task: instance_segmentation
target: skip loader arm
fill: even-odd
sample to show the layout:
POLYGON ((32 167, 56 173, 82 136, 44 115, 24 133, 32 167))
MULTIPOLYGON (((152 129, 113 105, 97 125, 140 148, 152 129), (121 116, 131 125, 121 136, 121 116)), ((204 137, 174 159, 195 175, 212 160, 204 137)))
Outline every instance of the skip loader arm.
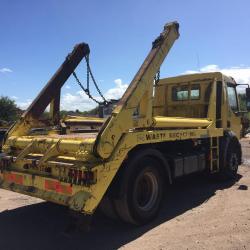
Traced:
POLYGON ((90 50, 88 44, 84 43, 81 43, 76 45, 71 53, 67 56, 65 60, 45 86, 23 115, 19 121, 12 128, 8 133, 8 136, 14 135, 17 136, 25 135, 32 125, 36 124, 39 118, 50 103, 50 112, 53 123, 53 125, 58 125, 59 121, 60 91, 62 87, 72 73, 84 57, 89 54, 90 50))
POLYGON ((121 139, 123 134, 134 128, 144 128, 151 127, 153 122, 152 113, 152 101, 154 78, 165 58, 175 41, 180 36, 178 31, 179 25, 176 21, 165 25, 163 31, 157 39, 153 43, 152 48, 133 80, 110 117, 103 126, 96 141, 95 148, 95 153, 105 160, 110 157, 114 149, 121 139), (139 111, 139 115, 134 115, 137 109, 139 111))

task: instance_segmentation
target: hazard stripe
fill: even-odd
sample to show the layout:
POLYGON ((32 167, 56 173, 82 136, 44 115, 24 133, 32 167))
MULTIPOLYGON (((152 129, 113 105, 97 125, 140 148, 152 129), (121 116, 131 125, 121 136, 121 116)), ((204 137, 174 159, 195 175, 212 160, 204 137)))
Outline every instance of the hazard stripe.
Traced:
POLYGON ((72 187, 68 185, 64 185, 62 184, 58 181, 49 180, 45 180, 44 186, 46 190, 54 191, 54 192, 66 194, 72 194, 72 187))
POLYGON ((4 179, 9 182, 14 183, 21 185, 23 185, 23 176, 18 174, 10 173, 4 173, 4 179))

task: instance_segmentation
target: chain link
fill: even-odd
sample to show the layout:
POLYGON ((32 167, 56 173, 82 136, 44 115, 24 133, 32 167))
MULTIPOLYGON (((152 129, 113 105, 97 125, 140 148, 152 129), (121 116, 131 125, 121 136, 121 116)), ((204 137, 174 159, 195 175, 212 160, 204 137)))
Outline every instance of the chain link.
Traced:
MULTIPOLYGON (((87 68, 87 74, 89 74, 95 86, 95 87, 99 94, 102 98, 104 102, 104 104, 108 104, 108 102, 103 95, 100 90, 98 86, 91 70, 89 62, 89 56, 88 56, 86 57, 85 57, 87 68)), ((87 78, 88 82, 89 80, 89 75, 87 78)), ((89 86, 89 83, 86 84, 89 86)))
POLYGON ((89 98, 95 102, 100 105, 103 103, 101 102, 96 99, 90 94, 89 89, 85 88, 84 87, 77 76, 75 72, 73 72, 73 75, 76 80, 76 81, 80 87, 85 93, 89 98))
POLYGON ((99 88, 94 77, 90 67, 89 61, 89 57, 88 55, 86 56, 85 57, 87 68, 87 88, 85 88, 79 79, 75 72, 75 71, 72 73, 77 83, 80 87, 85 93, 88 97, 99 105, 104 104, 105 106, 109 104, 110 102, 106 100, 99 88), (96 89, 103 100, 103 102, 99 101, 91 95, 89 86, 90 84, 90 76, 94 84, 96 89))
POLYGON ((156 86, 159 82, 160 78, 160 71, 159 69, 154 78, 154 83, 156 86))
MULTIPOLYGON (((89 69, 87 66, 87 78, 86 76, 87 82, 87 88, 89 91, 89 69)), ((89 62, 89 55, 86 55, 85 60, 88 60, 89 62)))

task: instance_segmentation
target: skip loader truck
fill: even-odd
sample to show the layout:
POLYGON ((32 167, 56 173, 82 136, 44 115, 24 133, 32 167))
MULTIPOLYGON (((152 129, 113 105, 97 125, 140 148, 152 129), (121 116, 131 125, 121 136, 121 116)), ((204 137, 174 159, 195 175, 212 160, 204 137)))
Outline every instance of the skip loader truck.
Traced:
MULTIPOLYGON (((79 85, 83 87, 74 70, 83 58, 88 63, 90 49, 86 43, 77 44, 56 72, 20 119, 8 131, 4 139, 1 156, 0 175, 0 188, 36 197, 66 206, 77 213, 92 215, 98 207, 110 216, 115 215, 126 222, 138 225, 146 224, 157 215, 165 192, 170 184, 177 178, 197 172, 204 172, 226 178, 234 178, 241 163, 241 147, 239 142, 241 129, 241 114, 236 87, 239 85, 233 79, 219 72, 185 75, 163 79, 159 79, 159 69, 169 51, 179 36, 179 24, 174 22, 165 24, 162 34, 152 43, 152 48, 124 94, 107 118, 73 117, 60 118, 60 90, 70 75, 74 75, 79 85), (70 130, 72 123, 88 125, 88 129, 70 130), (50 118, 45 120, 42 116, 48 105, 50 109, 50 118)), ((250 91, 249 86, 246 90, 247 106, 250 110, 250 91)), ((84 89, 90 98, 94 99, 88 89, 84 89)), ((93 75, 88 67, 92 79, 93 75)))

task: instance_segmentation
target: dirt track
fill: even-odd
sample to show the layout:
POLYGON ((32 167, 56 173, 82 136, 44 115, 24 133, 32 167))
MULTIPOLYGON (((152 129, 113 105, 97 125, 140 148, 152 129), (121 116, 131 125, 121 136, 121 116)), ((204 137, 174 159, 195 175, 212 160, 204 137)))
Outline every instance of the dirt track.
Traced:
POLYGON ((250 249, 250 188, 250 144, 250 140, 242 139, 244 158, 244 163, 240 168, 237 182, 226 182, 222 183, 214 182, 203 177, 193 177, 182 180, 172 186, 158 219, 149 225, 140 228, 136 228, 113 221, 107 219, 98 214, 94 217, 91 231, 87 233, 81 232, 73 232, 69 234, 64 233, 69 221, 68 214, 65 208, 22 195, 6 191, 0 189, 0 249, 6 250, 11 249, 30 249, 34 250, 39 249, 113 249, 121 248, 128 249, 250 249))

